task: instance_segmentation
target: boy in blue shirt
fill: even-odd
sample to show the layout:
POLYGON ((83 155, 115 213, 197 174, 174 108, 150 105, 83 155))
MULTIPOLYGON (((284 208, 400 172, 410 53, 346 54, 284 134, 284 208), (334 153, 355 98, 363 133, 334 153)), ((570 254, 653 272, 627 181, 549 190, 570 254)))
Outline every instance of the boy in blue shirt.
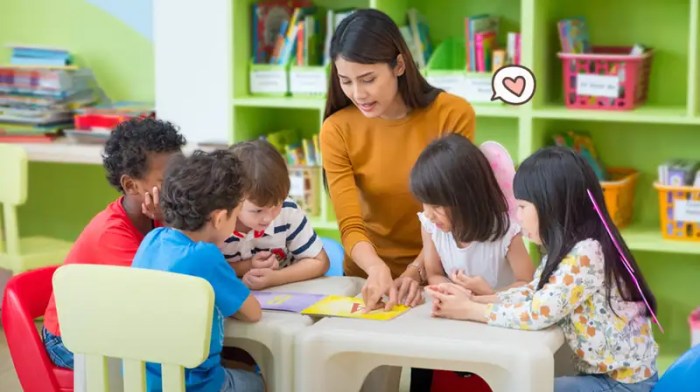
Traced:
MULTIPOLYGON (((222 366, 220 353, 222 349, 224 317, 233 316, 245 321, 254 322, 261 318, 261 309, 259 304, 226 261, 218 248, 234 229, 245 186, 241 162, 230 151, 221 150, 208 153, 197 151, 190 157, 181 157, 170 164, 163 182, 160 201, 165 222, 169 227, 156 228, 145 237, 134 258, 132 267, 167 271, 205 278, 212 285, 215 295, 215 306, 212 327, 209 357, 195 369, 185 369, 186 390, 190 392, 263 391, 264 385, 261 377, 257 374, 239 369, 227 369, 222 366)), ((147 383, 149 391, 161 390, 161 369, 159 364, 147 364, 147 383)))

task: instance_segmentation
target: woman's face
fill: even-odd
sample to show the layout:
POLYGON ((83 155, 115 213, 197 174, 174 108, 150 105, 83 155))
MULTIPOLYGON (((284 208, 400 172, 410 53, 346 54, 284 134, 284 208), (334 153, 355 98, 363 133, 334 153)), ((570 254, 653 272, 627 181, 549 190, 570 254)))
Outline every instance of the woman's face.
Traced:
POLYGON ((404 73, 406 67, 400 54, 397 59, 397 65, 392 69, 388 63, 365 64, 348 61, 339 56, 335 63, 340 84, 344 93, 359 109, 367 118, 397 119, 406 116, 407 110, 398 90, 398 77, 404 73))

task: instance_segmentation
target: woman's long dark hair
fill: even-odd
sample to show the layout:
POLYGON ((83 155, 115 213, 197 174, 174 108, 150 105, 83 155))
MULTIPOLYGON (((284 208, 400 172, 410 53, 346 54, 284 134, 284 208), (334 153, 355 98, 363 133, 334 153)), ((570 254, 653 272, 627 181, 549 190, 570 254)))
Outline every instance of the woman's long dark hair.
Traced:
POLYGON ((519 168, 514 179, 514 192, 517 199, 528 201, 535 206, 539 219, 539 235, 548 258, 536 289, 541 289, 576 243, 590 238, 598 241, 601 245, 605 261, 604 266, 606 298, 610 305, 612 282, 616 283, 620 296, 627 301, 639 302, 643 300, 612 240, 608 234, 586 191, 590 190, 603 215, 606 222, 630 265, 651 308, 656 312, 656 301, 643 276, 635 260, 609 215, 598 179, 590 166, 581 156, 570 149, 561 147, 548 147, 540 150, 525 160, 519 168))
POLYGON ((410 176, 410 189, 414 196, 422 203, 446 208, 452 225, 452 234, 457 242, 481 242, 494 241, 504 236, 510 226, 507 201, 496 179, 488 160, 479 148, 463 135, 450 133, 430 143, 422 152, 412 168, 410 176))
POLYGON ((392 69, 396 66, 398 54, 402 55, 405 65, 405 71, 398 79, 398 90, 409 109, 426 107, 432 103, 441 90, 431 86, 419 72, 415 64, 409 49, 395 22, 386 14, 374 9, 361 9, 355 11, 341 22, 333 35, 330 48, 331 70, 324 119, 341 109, 351 105, 351 101, 343 92, 339 82, 335 60, 340 56, 348 61, 365 64, 387 63, 392 69))

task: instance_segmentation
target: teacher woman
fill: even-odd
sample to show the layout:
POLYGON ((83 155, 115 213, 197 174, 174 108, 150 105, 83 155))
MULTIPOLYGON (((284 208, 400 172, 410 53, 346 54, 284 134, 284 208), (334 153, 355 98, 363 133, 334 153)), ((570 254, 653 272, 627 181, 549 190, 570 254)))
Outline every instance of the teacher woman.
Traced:
POLYGON ((422 254, 421 230, 417 214, 422 208, 409 191, 409 173, 421 151, 433 140, 448 132, 460 133, 473 141, 475 124, 474 110, 466 100, 429 85, 419 72, 396 24, 384 13, 369 8, 353 12, 340 23, 333 36, 330 49, 331 71, 325 114, 320 136, 324 175, 336 214, 346 255, 344 266, 344 275, 368 278, 361 294, 369 310, 381 306, 383 297, 388 295, 387 309, 398 303, 414 306, 422 299, 420 285, 425 279, 422 254))

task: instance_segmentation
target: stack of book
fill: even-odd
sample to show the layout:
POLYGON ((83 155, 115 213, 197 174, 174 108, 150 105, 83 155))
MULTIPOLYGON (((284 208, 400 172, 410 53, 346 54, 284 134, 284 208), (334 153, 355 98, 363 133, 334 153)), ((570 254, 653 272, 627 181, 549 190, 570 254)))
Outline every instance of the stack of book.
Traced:
POLYGON ((83 107, 89 106, 108 100, 97 84, 91 70, 86 68, 68 67, 58 68, 48 67, 0 66, 0 142, 48 142, 53 140, 61 130, 72 124, 75 111, 83 107))
POLYGON ((323 13, 308 0, 266 0, 252 4, 252 41, 253 63, 260 64, 286 65, 292 63, 298 66, 328 65, 329 61, 329 53, 331 38, 336 28, 342 20, 353 12, 353 8, 338 10, 328 9, 325 13, 325 25, 321 25, 323 13), (325 27, 325 38, 321 28, 325 27))
POLYGON ((499 44, 498 40, 500 24, 500 17, 487 14, 480 14, 465 18, 465 36, 466 70, 469 72, 493 72, 506 65, 519 65, 521 62, 521 36, 519 32, 507 32, 505 45, 499 44))
POLYGON ((154 104, 146 102, 120 101, 109 104, 105 104, 82 108, 77 110, 74 119, 74 129, 64 129, 65 136, 70 140, 78 143, 89 144, 103 144, 109 137, 112 131, 119 123, 134 118, 155 117, 154 104))
POLYGON ((574 18, 563 19, 557 22, 557 26, 562 53, 574 53, 578 54, 585 53, 590 53, 592 50, 590 43, 589 34, 585 17, 572 17, 574 18))

